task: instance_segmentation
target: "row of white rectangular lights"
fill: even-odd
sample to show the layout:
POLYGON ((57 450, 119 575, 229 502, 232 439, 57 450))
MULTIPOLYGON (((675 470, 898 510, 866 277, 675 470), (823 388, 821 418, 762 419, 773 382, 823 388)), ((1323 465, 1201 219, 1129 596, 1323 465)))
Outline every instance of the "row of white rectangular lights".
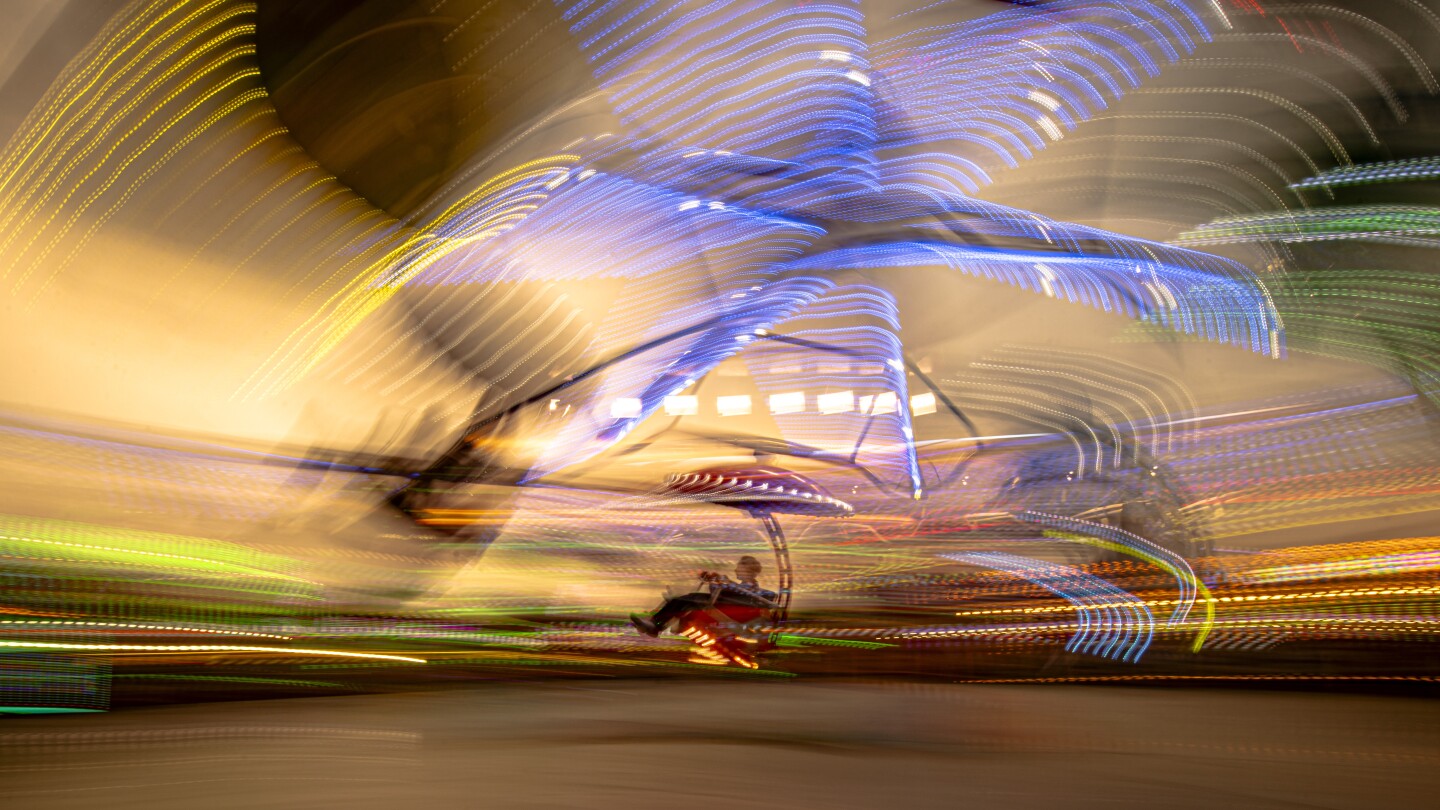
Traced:
MULTIPOLYGON (((815 398, 815 411, 821 414, 859 413, 863 415, 880 415, 897 413, 900 402, 895 392, 890 392, 856 397, 853 390, 818 394, 815 398)), ((768 395, 769 413, 776 415, 803 413, 807 411, 807 397, 803 391, 768 395)), ((753 409, 751 395, 734 395, 715 397, 716 410, 720 416, 741 416, 751 414, 753 409)), ((691 416, 699 414, 699 397, 692 395, 672 395, 664 398, 663 405, 665 414, 673 416, 691 416)), ((611 401, 610 414, 612 418, 636 418, 642 413, 642 402, 639 398, 622 397, 611 401)), ((936 412, 936 398, 934 393, 923 393, 909 397, 912 415, 924 415, 936 412)))

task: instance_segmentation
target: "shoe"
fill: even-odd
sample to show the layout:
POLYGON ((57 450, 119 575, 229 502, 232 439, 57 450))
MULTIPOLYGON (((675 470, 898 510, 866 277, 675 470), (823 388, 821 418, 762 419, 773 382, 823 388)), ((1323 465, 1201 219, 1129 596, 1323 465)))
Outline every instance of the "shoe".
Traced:
POLYGON ((659 637, 660 629, 653 621, 640 614, 630 614, 630 621, 640 632, 652 637, 659 637))

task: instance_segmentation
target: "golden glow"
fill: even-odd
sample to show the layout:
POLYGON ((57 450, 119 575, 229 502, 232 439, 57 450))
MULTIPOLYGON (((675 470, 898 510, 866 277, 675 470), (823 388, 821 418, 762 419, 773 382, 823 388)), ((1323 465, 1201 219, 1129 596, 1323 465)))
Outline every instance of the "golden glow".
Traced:
POLYGON ((490 206, 478 224, 467 226, 468 235, 462 238, 439 237, 430 230, 418 230, 400 239, 377 261, 322 303, 320 309, 295 331, 238 392, 241 396, 267 396, 293 384, 402 287, 444 257, 460 249, 495 237, 513 228, 548 195, 543 185, 568 172, 579 159, 576 155, 562 154, 521 164, 490 179, 434 219, 441 227, 468 212, 490 206), (530 191, 514 199, 506 196, 529 187, 530 191))

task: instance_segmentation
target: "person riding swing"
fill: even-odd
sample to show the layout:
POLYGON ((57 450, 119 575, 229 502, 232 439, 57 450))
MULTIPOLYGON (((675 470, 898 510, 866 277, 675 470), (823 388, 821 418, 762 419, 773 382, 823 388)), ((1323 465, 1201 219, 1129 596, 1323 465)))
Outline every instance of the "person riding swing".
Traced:
POLYGON ((649 617, 639 614, 631 614, 630 621, 641 632, 655 638, 676 620, 694 612, 723 607, 726 615, 742 624, 751 621, 777 606, 778 593, 760 587, 758 578, 764 568, 754 556, 744 555, 737 561, 734 581, 722 574, 704 571, 700 572, 700 579, 708 583, 708 592, 694 592, 671 598, 649 617))

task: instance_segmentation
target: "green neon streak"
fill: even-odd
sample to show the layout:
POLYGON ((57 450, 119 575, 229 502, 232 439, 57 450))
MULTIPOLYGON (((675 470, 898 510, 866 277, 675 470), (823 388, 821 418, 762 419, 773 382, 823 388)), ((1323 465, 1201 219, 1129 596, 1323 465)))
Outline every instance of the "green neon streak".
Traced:
POLYGON ((0 706, 0 714, 59 714, 82 713, 101 713, 106 710, 100 709, 75 708, 63 707, 38 707, 18 706, 14 707, 0 706))

